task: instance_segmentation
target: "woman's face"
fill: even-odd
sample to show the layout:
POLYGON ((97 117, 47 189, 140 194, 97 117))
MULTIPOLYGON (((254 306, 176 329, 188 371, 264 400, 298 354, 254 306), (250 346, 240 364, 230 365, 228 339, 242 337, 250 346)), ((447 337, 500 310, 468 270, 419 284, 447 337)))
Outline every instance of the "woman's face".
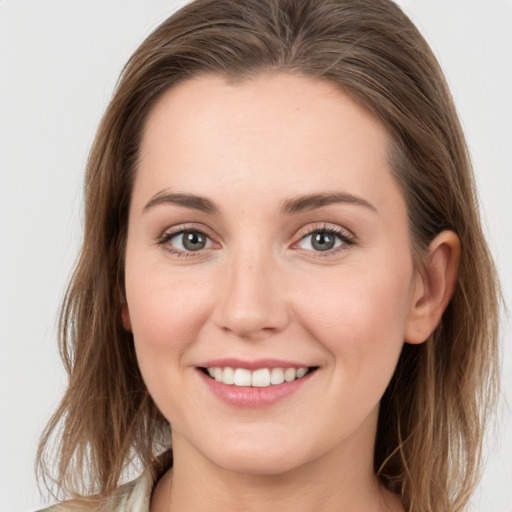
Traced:
POLYGON ((283 73, 231 85, 219 76, 202 76, 169 89, 152 110, 144 131, 130 211, 126 258, 126 298, 125 323, 132 328, 141 371, 153 400, 172 425, 174 452, 187 454, 229 470, 259 474, 276 474, 328 457, 344 457, 345 461, 371 460, 380 399, 394 371, 402 347, 418 281, 413 270, 404 197, 391 175, 388 159, 389 136, 377 120, 330 84, 283 73))

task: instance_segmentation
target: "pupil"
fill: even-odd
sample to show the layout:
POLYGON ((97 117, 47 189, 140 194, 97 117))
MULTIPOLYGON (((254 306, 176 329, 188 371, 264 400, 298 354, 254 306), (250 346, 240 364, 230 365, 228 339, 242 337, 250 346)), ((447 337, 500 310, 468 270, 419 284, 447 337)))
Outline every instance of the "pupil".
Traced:
POLYGON ((196 232, 185 232, 183 236, 183 246, 188 250, 192 251, 196 251, 204 248, 206 241, 205 237, 201 234, 196 232))
POLYGON ((312 244, 315 249, 320 251, 324 251, 329 250, 333 248, 335 244, 335 239, 333 235, 327 233, 323 233, 319 232, 321 233, 316 233, 313 237, 312 244))

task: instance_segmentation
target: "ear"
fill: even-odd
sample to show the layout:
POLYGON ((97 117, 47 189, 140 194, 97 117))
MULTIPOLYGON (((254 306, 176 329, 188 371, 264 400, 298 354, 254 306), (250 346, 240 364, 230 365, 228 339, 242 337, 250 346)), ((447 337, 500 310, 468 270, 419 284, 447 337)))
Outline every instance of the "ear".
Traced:
POLYGON ((406 325, 405 334, 405 343, 418 344, 424 342, 436 328, 452 296, 455 289, 460 256, 460 244, 458 236, 452 231, 442 231, 430 244, 424 272, 421 276, 418 272, 406 325))
POLYGON ((122 308, 121 313, 123 325, 126 331, 127 331, 131 332, 132 328, 131 325, 131 321, 129 313, 128 305, 125 300, 122 304, 122 308))

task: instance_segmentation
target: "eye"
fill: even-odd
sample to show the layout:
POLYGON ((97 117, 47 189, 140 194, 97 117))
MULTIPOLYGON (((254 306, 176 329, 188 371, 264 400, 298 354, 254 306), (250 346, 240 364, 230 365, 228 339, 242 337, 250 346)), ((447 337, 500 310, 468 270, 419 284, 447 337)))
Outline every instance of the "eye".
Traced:
POLYGON ((195 252, 207 249, 212 246, 212 241, 206 234, 198 230, 192 229, 188 229, 164 234, 159 243, 165 246, 170 252, 179 254, 180 253, 195 252))
POLYGON ((335 250, 344 245, 349 245, 353 244, 353 240, 349 236, 339 229, 325 227, 323 228, 314 230, 302 237, 298 243, 298 247, 302 249, 318 252, 326 252, 335 250))

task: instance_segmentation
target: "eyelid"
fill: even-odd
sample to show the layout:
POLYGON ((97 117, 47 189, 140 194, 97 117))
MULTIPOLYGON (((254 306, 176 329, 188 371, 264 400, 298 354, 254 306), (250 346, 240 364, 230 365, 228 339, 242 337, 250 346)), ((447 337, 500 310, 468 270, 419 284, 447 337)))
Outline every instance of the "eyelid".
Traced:
MULTIPOLYGON (((357 243, 357 239, 354 233, 344 227, 334 224, 324 223, 318 223, 310 224, 300 229, 294 237, 295 241, 290 247, 310 253, 316 257, 326 257, 334 255, 341 251, 345 251, 357 243), (324 232, 332 234, 338 237, 343 243, 338 247, 324 251, 315 251, 296 247, 303 239, 317 232, 324 232)), ((167 244, 174 237, 188 231, 195 231, 205 236, 218 248, 221 244, 216 239, 216 235, 212 233, 211 229, 201 224, 190 223, 186 223, 166 228, 156 240, 156 245, 162 246, 170 253, 178 256, 193 257, 201 256, 215 248, 210 247, 194 251, 183 251, 167 244)))
POLYGON ((354 233, 348 229, 339 225, 335 224, 331 224, 326 222, 314 222, 316 223, 309 224, 301 228, 297 233, 296 238, 301 239, 306 236, 312 233, 320 231, 324 231, 328 232, 339 233, 343 237, 355 243, 357 239, 354 233))
POLYGON ((325 223, 318 223, 301 228, 296 236, 296 241, 292 244, 292 248, 298 245, 306 237, 318 232, 324 232, 332 234, 340 238, 342 242, 341 246, 325 251, 314 251, 297 247, 297 250, 302 250, 312 254, 316 257, 326 257, 334 255, 341 251, 345 251, 357 243, 357 239, 354 233, 347 229, 341 226, 333 224, 329 224, 324 222, 325 223))
POLYGON ((214 239, 216 238, 212 233, 210 229, 203 225, 185 223, 167 228, 156 238, 156 245, 162 246, 165 249, 170 253, 177 256, 190 257, 199 256, 212 249, 212 247, 202 249, 195 251, 184 251, 168 244, 175 237, 188 231, 199 233, 209 239, 213 244, 219 246, 220 244, 214 239))

